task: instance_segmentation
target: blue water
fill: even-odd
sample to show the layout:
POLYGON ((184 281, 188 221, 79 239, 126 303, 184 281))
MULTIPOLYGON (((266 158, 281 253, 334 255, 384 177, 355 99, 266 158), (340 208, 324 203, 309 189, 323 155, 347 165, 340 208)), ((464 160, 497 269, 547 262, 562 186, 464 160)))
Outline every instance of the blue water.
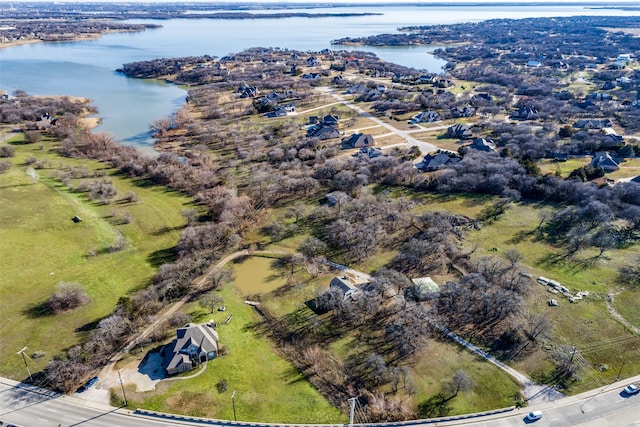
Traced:
MULTIPOLYGON (((72 95, 90 98, 98 108, 102 123, 97 130, 111 133, 120 143, 149 148, 154 144, 149 132, 149 124, 176 111, 184 101, 186 94, 184 89, 162 82, 126 78, 114 71, 125 63, 164 57, 211 55, 222 56, 252 47, 277 47, 307 51, 339 48, 330 44, 331 40, 349 36, 361 36, 397 32, 397 27, 413 25, 446 24, 500 18, 587 15, 640 15, 639 11, 603 10, 592 10, 573 5, 560 6, 514 6, 510 7, 458 6, 444 7, 404 6, 304 9, 300 11, 313 13, 328 12, 378 12, 384 15, 359 17, 298 18, 247 20, 179 19, 163 21, 134 21, 161 24, 163 28, 134 33, 108 34, 97 40, 77 42, 31 44, 0 50, 0 88, 12 92, 19 89, 34 95, 72 95)), ((368 47, 359 49, 371 51, 386 60, 435 73, 439 72, 445 62, 428 54, 438 46, 392 48, 368 47)))

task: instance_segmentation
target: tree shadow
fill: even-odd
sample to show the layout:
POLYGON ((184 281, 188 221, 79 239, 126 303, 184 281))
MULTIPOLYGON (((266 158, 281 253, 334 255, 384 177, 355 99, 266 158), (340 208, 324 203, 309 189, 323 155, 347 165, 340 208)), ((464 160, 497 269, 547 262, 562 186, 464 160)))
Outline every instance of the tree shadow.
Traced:
POLYGON ((449 403, 449 401, 442 392, 437 393, 437 394, 430 397, 426 400, 422 402, 418 405, 418 413, 420 417, 425 418, 429 418, 444 417, 449 415, 451 409, 449 403))
POLYGON ((177 258, 177 252, 176 247, 172 247, 168 248, 162 249, 152 252, 147 258, 147 259, 153 267, 158 267, 163 264, 175 261, 177 258))
POLYGON ((75 329, 75 332, 87 332, 95 329, 99 326, 98 325, 103 318, 90 322, 85 324, 75 329))
POLYGON ((49 310, 47 306, 47 302, 43 300, 43 302, 33 305, 23 310, 22 314, 30 318, 39 318, 54 315, 49 310))

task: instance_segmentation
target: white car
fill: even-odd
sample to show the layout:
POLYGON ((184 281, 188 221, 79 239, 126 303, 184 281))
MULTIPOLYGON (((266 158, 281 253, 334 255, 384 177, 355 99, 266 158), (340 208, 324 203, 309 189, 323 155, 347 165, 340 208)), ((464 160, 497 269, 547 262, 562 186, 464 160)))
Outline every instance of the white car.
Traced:
POLYGON ((640 387, 634 384, 630 384, 623 389, 623 392, 628 395, 632 395, 636 394, 640 392, 640 387))
POLYGON ((541 419, 543 415, 541 411, 532 411, 526 416, 526 420, 529 421, 535 421, 541 419))

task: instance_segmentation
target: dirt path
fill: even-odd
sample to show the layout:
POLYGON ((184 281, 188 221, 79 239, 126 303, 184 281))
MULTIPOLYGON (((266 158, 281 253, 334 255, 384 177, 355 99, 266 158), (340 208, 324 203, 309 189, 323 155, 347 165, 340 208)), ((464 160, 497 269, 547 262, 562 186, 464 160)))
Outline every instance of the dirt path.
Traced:
POLYGON ((611 315, 615 319, 634 333, 640 337, 640 328, 633 325, 629 322, 617 311, 613 305, 617 293, 608 293, 605 300, 607 309, 611 315))
MULTIPOLYGON (((78 396, 87 400, 97 401, 103 403, 109 403, 109 389, 119 385, 120 379, 118 372, 115 368, 116 363, 120 360, 138 344, 154 332, 155 328, 159 328, 167 319, 181 308, 184 304, 190 300, 195 293, 199 292, 212 275, 218 272, 228 263, 242 256, 246 256, 252 254, 247 250, 243 250, 231 254, 214 264, 208 269, 206 273, 194 281, 191 291, 184 297, 178 301, 167 307, 157 316, 155 320, 151 323, 131 341, 111 358, 109 362, 101 371, 98 375, 100 379, 93 388, 78 396)), ((130 378, 122 378, 125 383, 130 378)), ((256 255, 262 252, 255 252, 256 255)))

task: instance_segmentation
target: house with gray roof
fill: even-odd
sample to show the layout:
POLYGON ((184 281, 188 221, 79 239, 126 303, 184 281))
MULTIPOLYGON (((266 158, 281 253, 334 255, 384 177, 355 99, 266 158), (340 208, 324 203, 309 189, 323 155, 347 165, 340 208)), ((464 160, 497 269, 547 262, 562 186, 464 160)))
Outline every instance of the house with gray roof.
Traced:
POLYGON ((464 125, 458 123, 452 126, 447 129, 447 136, 450 138, 469 139, 473 137, 472 133, 468 126, 464 125))
POLYGON ((517 120, 537 120, 539 117, 539 112, 535 107, 526 105, 519 108, 519 109, 512 113, 510 117, 517 120))
POLYGON ((435 111, 425 111, 413 116, 409 123, 428 123, 440 121, 442 120, 440 114, 435 111))
POLYGON ((591 162, 591 165, 597 168, 602 168, 606 172, 612 172, 618 170, 620 166, 620 159, 616 156, 608 152, 605 151, 601 152, 597 152, 594 156, 591 162))
POLYGON ((470 149, 486 152, 496 152, 496 146, 492 140, 483 138, 475 138, 469 146, 470 149))
POLYGON ((211 322, 203 324, 196 324, 190 323, 181 328, 176 331, 177 338, 162 349, 163 363, 167 375, 172 375, 190 370, 209 360, 216 358, 218 354, 219 342, 218 334, 214 329, 214 324, 211 322))
POLYGON ((444 166, 456 163, 460 161, 461 159, 452 153, 449 153, 441 151, 434 154, 430 153, 424 156, 423 161, 417 167, 421 170, 425 172, 435 171, 444 166))
POLYGON ((573 127, 579 129, 600 129, 611 126, 611 121, 608 119, 581 119, 574 123, 573 127))
POLYGON ((354 282, 352 282, 348 276, 342 276, 340 277, 336 277, 331 280, 329 287, 339 289, 343 294, 345 300, 361 292, 354 282))
POLYGON ((373 136, 369 134, 355 133, 342 139, 341 144, 343 149, 348 149, 366 147, 371 147, 375 145, 375 142, 373 136))

